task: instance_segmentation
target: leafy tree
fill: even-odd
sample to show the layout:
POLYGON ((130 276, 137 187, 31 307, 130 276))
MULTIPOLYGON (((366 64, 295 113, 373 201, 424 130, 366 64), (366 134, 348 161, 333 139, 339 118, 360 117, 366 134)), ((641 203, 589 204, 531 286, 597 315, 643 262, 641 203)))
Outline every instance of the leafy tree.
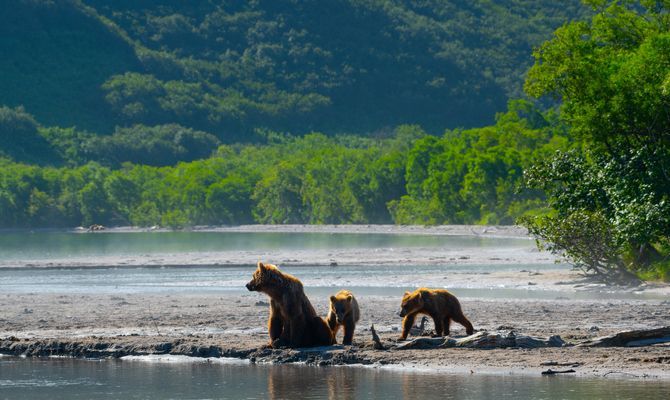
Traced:
POLYGON ((549 94, 562 98, 561 114, 583 145, 567 153, 560 152, 528 173, 529 184, 547 191, 554 214, 524 221, 539 237, 549 242, 553 251, 564 251, 577 265, 587 265, 590 272, 605 266, 611 271, 610 280, 620 280, 628 276, 621 273, 623 267, 636 270, 668 264, 667 244, 670 237, 670 116, 667 111, 670 106, 670 94, 667 90, 670 59, 670 6, 667 2, 647 1, 590 1, 596 12, 591 21, 571 23, 557 30, 554 38, 543 45, 535 52, 536 63, 529 72, 526 88, 531 95, 549 94), (595 261, 583 250, 587 244, 581 241, 592 241, 600 246, 596 254, 604 254, 595 261), (577 223, 584 224, 582 231, 594 234, 580 236, 578 241, 570 238, 577 223), (605 239, 595 236, 605 234, 612 236, 605 239))

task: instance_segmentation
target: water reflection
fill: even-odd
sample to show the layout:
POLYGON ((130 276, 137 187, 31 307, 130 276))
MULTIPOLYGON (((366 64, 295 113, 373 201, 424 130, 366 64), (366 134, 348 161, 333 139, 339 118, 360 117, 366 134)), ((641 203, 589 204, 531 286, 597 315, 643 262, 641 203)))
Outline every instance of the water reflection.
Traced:
POLYGON ((583 399, 665 399, 670 398, 670 381, 599 379, 568 377, 510 376, 472 374, 418 373, 346 367, 309 367, 290 365, 273 366, 245 365, 230 365, 211 362, 150 363, 112 360, 94 361, 67 359, 21 359, 0 357, 0 398, 25 399, 51 399, 55 398, 84 399, 138 398, 147 399, 177 398, 182 399, 206 398, 229 399, 352 399, 367 398, 390 399, 400 398, 411 399, 583 399))

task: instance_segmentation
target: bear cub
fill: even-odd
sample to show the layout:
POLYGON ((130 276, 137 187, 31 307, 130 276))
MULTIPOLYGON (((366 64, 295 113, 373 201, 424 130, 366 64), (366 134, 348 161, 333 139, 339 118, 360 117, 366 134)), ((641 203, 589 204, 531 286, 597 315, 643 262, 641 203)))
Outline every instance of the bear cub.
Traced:
POLYGON ((268 328, 270 339, 270 346, 274 348, 283 347, 289 347, 293 348, 323 346, 334 344, 334 339, 330 328, 323 318, 319 317, 305 294, 301 281, 289 274, 281 272, 275 265, 259 262, 251 280, 246 286, 249 291, 256 291, 264 293, 270 297, 270 314, 268 322, 268 328))
POLYGON ((330 297, 330 307, 327 319, 328 324, 335 338, 340 327, 343 326, 344 330, 343 344, 351 346, 356 324, 360 317, 360 311, 357 301, 350 290, 341 290, 335 295, 330 297))
POLYGON ((403 297, 399 314, 403 319, 403 329, 400 337, 401 341, 406 339, 414 323, 416 315, 421 314, 425 314, 429 316, 433 319, 437 336, 448 336, 450 329, 450 321, 452 320, 464 326, 468 335, 473 334, 474 328, 468 319, 464 316, 458 299, 452 294, 446 290, 442 289, 436 289, 420 288, 412 292, 405 292, 403 297))

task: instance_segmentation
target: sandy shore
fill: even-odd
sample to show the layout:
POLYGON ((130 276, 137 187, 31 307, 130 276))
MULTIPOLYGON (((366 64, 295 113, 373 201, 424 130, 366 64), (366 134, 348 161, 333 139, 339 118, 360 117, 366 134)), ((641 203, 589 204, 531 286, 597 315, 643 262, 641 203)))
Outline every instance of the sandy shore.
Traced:
MULTIPOLYGON (((387 296, 361 296, 362 317, 352 347, 337 347, 318 353, 290 350, 261 350, 268 340, 265 325, 268 313, 267 299, 257 294, 221 296, 193 295, 170 296, 134 295, 114 296, 34 295, 26 294, 0 296, 1 319, 0 353, 19 355, 62 355, 96 357, 154 354, 178 354, 203 357, 225 356, 272 363, 301 362, 320 365, 354 364, 405 367, 419 371, 442 370, 455 372, 539 374, 548 362, 572 365, 579 375, 670 378, 670 347, 661 345, 641 348, 565 348, 480 350, 462 349, 409 350, 378 351, 371 348, 370 324, 374 323, 386 345, 393 345, 399 334, 400 318, 396 316, 398 298, 387 296)), ((668 316, 670 302, 537 300, 463 300, 463 308, 478 330, 513 330, 518 333, 543 337, 559 335, 569 343, 630 329, 642 329, 669 325, 668 316)), ((325 314, 327 305, 323 299, 313 299, 318 312, 325 314)), ((456 324, 451 331, 454 336, 464 336, 463 328, 456 324)))
MULTIPOLYGON (((268 340, 265 326, 268 314, 267 298, 259 293, 96 294, 0 293, 0 353, 32 356, 63 355, 83 357, 119 357, 127 355, 168 354, 204 357, 231 357, 269 363, 301 362, 317 365, 364 365, 382 368, 407 368, 422 372, 441 371, 472 373, 538 374, 553 363, 569 365, 581 376, 595 376, 670 379, 670 346, 660 345, 637 348, 586 348, 570 346, 583 340, 627 330, 670 326, 670 285, 655 284, 643 289, 667 296, 665 300, 570 300, 566 298, 539 300, 465 298, 461 300, 464 311, 477 330, 512 330, 520 334, 544 337, 559 335, 570 345, 562 348, 478 350, 468 349, 398 350, 381 351, 372 349, 369 328, 373 322, 386 345, 393 346, 399 334, 401 319, 396 315, 401 295, 361 295, 357 297, 363 313, 352 346, 337 346, 317 351, 262 349, 268 340)), ((435 256, 444 262, 475 263, 490 262, 493 257, 497 263, 553 262, 553 258, 535 251, 483 254, 478 250, 453 260, 446 254, 426 254, 422 248, 393 249, 407 256, 398 261, 397 253, 389 255, 362 250, 337 252, 334 257, 338 264, 395 263, 436 263, 435 256)), ((445 228, 401 227, 312 227, 298 226, 263 228, 253 226, 215 229, 241 231, 283 229, 290 231, 357 230, 361 232, 390 230, 396 232, 421 234, 426 229, 462 235, 472 227, 445 228)), ((584 289, 585 284, 573 270, 559 273, 534 276, 543 288, 584 289)), ((296 265, 314 263, 323 252, 316 251, 312 254, 253 254, 238 254, 235 263, 253 263, 260 258, 282 263, 284 255, 296 265)), ((486 277, 522 286, 529 283, 528 271, 519 270, 486 277)), ((470 234, 496 234, 523 237, 520 228, 477 227, 478 231, 470 234)), ((311 298, 321 316, 327 312, 327 296, 311 298)), ((452 335, 463 336, 466 332, 458 325, 453 325, 452 335)))

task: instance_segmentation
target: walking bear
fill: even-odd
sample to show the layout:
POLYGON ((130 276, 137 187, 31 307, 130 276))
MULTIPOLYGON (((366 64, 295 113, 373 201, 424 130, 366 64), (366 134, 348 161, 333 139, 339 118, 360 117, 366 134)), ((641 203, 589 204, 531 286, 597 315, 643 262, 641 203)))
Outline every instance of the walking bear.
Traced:
POLYGON ((420 288, 412 292, 405 292, 402 301, 400 315, 403 319, 403 329, 400 337, 401 341, 406 339, 414 323, 415 317, 419 314, 425 314, 429 316, 433 319, 437 336, 448 336, 450 328, 450 320, 457 322, 465 327, 468 335, 473 334, 474 328, 468 319, 464 316, 458 299, 448 291, 443 289, 436 289, 420 288))
POLYGON ((356 325, 360 317, 360 312, 358 304, 351 291, 347 290, 341 290, 335 295, 330 297, 330 309, 327 317, 327 321, 330 328, 336 341, 336 336, 340 326, 344 327, 343 345, 351 345, 356 325))
POLYGON ((325 321, 317 315, 313 307, 304 292, 302 282, 293 276, 282 272, 274 265, 259 262, 251 280, 246 286, 249 291, 256 291, 264 293, 270 297, 270 312, 268 327, 271 347, 310 347, 335 344, 331 330, 325 321))

